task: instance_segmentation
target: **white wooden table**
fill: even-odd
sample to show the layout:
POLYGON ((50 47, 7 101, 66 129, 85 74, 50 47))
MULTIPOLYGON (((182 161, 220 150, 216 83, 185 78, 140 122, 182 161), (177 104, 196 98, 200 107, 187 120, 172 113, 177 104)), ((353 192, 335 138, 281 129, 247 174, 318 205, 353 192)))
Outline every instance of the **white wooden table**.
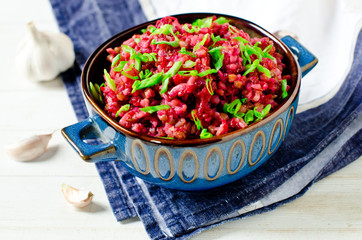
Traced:
MULTIPOLYGON (((48 152, 37 161, 24 163, 14 161, 4 153, 3 146, 36 133, 48 132, 75 123, 76 119, 63 85, 60 79, 41 84, 29 82, 18 77, 12 64, 16 48, 20 40, 25 34, 25 24, 32 19, 39 29, 58 31, 48 0, 35 0, 29 1, 13 0, 0 2, 1 55, 0 62, 0 147, 0 240, 13 239, 87 239, 149 239, 139 219, 133 219, 118 224, 115 219, 109 206, 103 186, 94 165, 83 163, 57 130, 51 141, 48 152), (90 190, 95 194, 93 204, 79 211, 67 205, 61 193, 61 183, 65 183, 81 188, 90 190)), ((362 161, 360 159, 338 172, 317 183, 302 197, 273 211, 241 220, 230 222, 198 235, 192 239, 330 239, 362 239, 362 161)))

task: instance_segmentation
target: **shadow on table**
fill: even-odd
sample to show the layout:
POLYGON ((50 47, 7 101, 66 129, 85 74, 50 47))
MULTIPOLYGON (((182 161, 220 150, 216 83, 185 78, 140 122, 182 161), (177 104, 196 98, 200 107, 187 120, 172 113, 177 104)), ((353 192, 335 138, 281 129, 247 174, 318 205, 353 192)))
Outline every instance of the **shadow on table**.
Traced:
POLYGON ((106 208, 100 204, 96 202, 94 202, 90 203, 88 206, 81 208, 77 208, 77 211, 83 212, 96 213, 101 212, 106 210, 106 208))

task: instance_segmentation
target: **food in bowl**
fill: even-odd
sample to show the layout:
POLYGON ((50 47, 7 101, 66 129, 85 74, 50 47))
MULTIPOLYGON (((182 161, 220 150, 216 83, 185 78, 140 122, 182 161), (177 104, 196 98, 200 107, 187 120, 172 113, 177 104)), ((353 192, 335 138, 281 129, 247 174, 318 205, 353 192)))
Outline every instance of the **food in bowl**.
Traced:
POLYGON ((176 17, 166 17, 157 21, 155 25, 150 25, 139 34, 136 34, 116 47, 107 49, 108 55, 107 59, 112 63, 109 69, 104 69, 104 84, 100 85, 90 83, 90 88, 93 98, 103 105, 107 114, 118 121, 120 125, 141 134, 145 134, 154 137, 173 139, 185 139, 208 138, 225 134, 236 130, 245 128, 257 121, 261 120, 278 107, 288 94, 290 75, 282 75, 285 65, 282 61, 284 57, 275 51, 274 43, 268 37, 258 38, 252 38, 242 30, 230 25, 227 18, 213 16, 197 20, 192 23, 180 24, 176 17))

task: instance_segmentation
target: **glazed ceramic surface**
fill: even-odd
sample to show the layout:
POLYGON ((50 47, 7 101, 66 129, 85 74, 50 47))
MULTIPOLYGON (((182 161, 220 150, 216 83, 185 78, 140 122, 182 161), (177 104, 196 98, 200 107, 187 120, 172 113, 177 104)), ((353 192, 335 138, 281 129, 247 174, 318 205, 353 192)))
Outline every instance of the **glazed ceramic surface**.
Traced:
POLYGON ((208 139, 178 140, 162 139, 138 134, 121 126, 104 112, 91 97, 88 87, 89 82, 101 84, 103 80, 103 69, 108 68, 110 64, 106 59, 107 53, 106 48, 118 46, 131 36, 155 21, 145 23, 125 31, 116 35, 101 45, 89 58, 82 73, 82 86, 85 99, 91 116, 85 121, 64 128, 62 132, 65 137, 84 160, 88 162, 107 161, 119 161, 133 174, 145 180, 165 187, 183 190, 199 190, 208 189, 226 184, 236 180, 250 173, 269 159, 282 143, 288 132, 297 109, 299 91, 301 78, 316 65, 317 59, 299 43, 288 35, 280 40, 262 28, 246 20, 226 15, 202 13, 204 14, 185 14, 176 16, 181 23, 194 21, 196 19, 214 15, 223 16, 231 20, 230 23, 243 30, 253 37, 267 36, 274 41, 278 52, 282 54, 287 67, 284 72, 292 76, 288 98, 274 112, 264 119, 244 129, 208 139), (95 139, 102 140, 101 144, 88 144, 85 139, 95 139))

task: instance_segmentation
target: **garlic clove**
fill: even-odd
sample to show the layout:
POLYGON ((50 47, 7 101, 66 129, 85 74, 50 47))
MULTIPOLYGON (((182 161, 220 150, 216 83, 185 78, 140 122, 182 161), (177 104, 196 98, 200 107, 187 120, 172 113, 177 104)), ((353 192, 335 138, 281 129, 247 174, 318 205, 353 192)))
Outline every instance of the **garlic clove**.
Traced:
POLYGON ((66 184, 62 184, 62 192, 66 200, 70 205, 80 208, 84 207, 88 205, 89 205, 93 198, 93 194, 89 191, 90 192, 80 190, 75 188, 71 186, 66 184))
POLYGON ((20 45, 16 53, 15 62, 16 69, 26 78, 32 81, 45 81, 54 79, 62 72, 63 72, 69 68, 74 64, 75 56, 73 44, 70 38, 65 34, 58 32, 58 33, 46 31, 38 31, 33 22, 29 22, 27 26, 29 33, 20 45))
POLYGON ((16 143, 11 144, 5 147, 6 152, 17 161, 30 161, 35 159, 41 156, 46 150, 53 133, 50 134, 36 135, 23 139, 16 143))

